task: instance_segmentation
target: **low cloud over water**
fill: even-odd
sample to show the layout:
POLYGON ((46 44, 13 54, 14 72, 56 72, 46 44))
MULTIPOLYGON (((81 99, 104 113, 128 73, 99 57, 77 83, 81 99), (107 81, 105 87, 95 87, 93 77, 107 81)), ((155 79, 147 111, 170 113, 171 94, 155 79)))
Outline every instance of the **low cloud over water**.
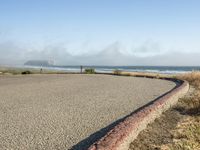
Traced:
POLYGON ((88 52, 77 54, 71 54, 68 48, 62 45, 49 45, 42 49, 36 49, 26 48, 18 45, 11 41, 5 42, 0 42, 0 64, 12 65, 19 64, 20 65, 29 60, 52 60, 58 65, 200 65, 200 53, 195 53, 173 52, 169 52, 161 53, 162 51, 158 43, 152 43, 147 42, 140 46, 135 48, 132 48, 131 53, 124 53, 124 49, 123 45, 119 42, 115 42, 96 52, 88 52))

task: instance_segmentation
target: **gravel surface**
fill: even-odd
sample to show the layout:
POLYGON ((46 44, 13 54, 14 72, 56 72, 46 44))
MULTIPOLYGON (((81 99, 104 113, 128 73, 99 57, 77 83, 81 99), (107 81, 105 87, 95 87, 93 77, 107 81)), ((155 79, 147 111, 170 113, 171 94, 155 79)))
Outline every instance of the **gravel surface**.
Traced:
POLYGON ((0 149, 30 150, 34 149, 43 150, 41 149, 55 150, 59 149, 64 150, 69 149, 74 145, 73 149, 84 149, 83 146, 90 142, 99 134, 97 131, 108 126, 117 120, 124 117, 140 107, 151 101, 157 97, 170 90, 176 85, 173 82, 155 79, 101 75, 26 75, 24 76, 20 75, 18 76, 0 76, 0 149), (91 138, 87 138, 92 134, 91 138))

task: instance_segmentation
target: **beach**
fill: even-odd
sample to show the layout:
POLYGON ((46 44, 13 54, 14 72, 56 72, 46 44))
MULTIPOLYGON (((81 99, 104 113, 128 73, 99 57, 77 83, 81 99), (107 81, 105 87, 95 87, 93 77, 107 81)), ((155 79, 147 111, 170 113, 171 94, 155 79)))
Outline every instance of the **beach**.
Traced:
POLYGON ((42 75, 37 74, 33 75, 20 75, 0 76, 0 149, 46 149, 51 150, 60 149, 82 149, 93 142, 101 136, 114 124, 121 119, 175 87, 175 83, 170 81, 155 79, 142 78, 118 76, 104 75, 66 74, 56 74, 42 75))

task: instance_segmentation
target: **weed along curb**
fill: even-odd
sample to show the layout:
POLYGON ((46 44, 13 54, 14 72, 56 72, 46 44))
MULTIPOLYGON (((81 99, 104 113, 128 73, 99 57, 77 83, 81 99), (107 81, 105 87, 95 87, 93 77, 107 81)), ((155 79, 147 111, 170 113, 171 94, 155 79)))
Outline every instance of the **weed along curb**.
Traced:
MULTIPOLYGON (((177 86, 173 89, 164 95, 158 98, 154 101, 148 104, 134 113, 129 116, 123 121, 117 125, 112 129, 103 137, 99 140, 91 145, 88 149, 89 150, 126 150, 129 148, 129 144, 135 139, 140 132, 146 128, 146 126, 160 116, 164 111, 168 109, 172 106, 177 103, 178 99, 186 94, 189 89, 189 83, 186 81, 171 78, 167 78, 161 77, 160 79, 166 80, 170 80, 177 83, 177 86)), ((148 78, 149 76, 139 76, 142 77, 146 77, 148 78)), ((156 78, 151 76, 149 77, 152 78, 156 78)))

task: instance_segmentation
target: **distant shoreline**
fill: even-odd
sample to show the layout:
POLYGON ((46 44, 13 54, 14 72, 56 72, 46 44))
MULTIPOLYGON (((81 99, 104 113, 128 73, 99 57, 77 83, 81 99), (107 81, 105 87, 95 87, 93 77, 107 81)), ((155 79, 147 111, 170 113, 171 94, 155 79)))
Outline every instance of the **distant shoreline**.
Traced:
MULTIPOLYGON (((83 69, 90 68, 96 69, 95 70, 96 72, 103 73, 110 73, 114 71, 115 70, 120 70, 124 72, 137 72, 148 73, 167 74, 177 74, 188 73, 194 71, 198 71, 200 70, 200 66, 83 66, 83 69)), ((51 71, 56 72, 56 71, 61 72, 66 72, 68 73, 73 72, 77 73, 80 72, 80 66, 32 66, 20 65, 17 65, 13 66, 0 66, 0 68, 24 69, 31 70, 37 70, 42 68, 42 69, 51 71)))

